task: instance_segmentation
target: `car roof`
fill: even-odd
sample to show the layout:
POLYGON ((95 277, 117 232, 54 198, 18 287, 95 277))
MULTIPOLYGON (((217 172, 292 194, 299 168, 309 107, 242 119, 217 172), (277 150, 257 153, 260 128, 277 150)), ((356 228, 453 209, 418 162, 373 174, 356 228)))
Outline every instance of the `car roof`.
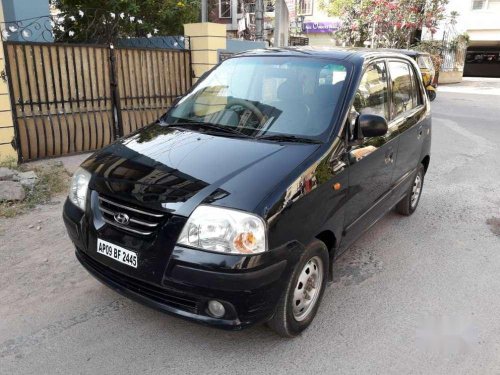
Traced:
POLYGON ((404 50, 377 49, 373 49, 353 47, 330 47, 308 46, 303 46, 299 47, 287 47, 250 50, 236 54, 235 57, 244 56, 300 56, 302 57, 307 56, 323 58, 331 58, 337 60, 349 61, 355 63, 362 63, 366 60, 370 60, 379 57, 396 57, 408 59, 408 54, 402 53, 400 52, 404 50))
POLYGON ((429 55, 429 53, 421 51, 412 50, 408 49, 378 49, 381 51, 394 52, 403 54, 409 56, 413 57, 421 55, 429 55))

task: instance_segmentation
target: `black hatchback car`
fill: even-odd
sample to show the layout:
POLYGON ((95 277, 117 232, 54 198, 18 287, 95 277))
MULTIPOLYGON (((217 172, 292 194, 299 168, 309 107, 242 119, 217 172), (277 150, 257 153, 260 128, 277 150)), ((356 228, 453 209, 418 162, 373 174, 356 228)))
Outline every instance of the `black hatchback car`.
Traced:
POLYGON ((300 48, 263 50, 244 53, 224 61, 207 74, 158 121, 100 150, 85 161, 74 175, 63 215, 68 232, 76 248, 76 257, 90 273, 105 284, 133 299, 172 314, 222 328, 237 329, 265 321, 282 336, 295 336, 309 325, 317 312, 327 282, 332 279, 332 262, 357 238, 393 207, 403 215, 411 215, 417 207, 430 158, 431 124, 430 107, 416 62, 401 54, 373 50, 300 48))

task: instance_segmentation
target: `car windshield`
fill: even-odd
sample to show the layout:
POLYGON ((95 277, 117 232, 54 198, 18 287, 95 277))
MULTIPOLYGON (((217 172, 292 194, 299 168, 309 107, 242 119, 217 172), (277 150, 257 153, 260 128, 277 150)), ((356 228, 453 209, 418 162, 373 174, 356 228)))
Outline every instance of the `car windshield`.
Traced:
POLYGON ((343 93, 348 69, 344 64, 329 60, 295 57, 282 57, 260 56, 258 57, 239 57, 226 60, 213 71, 188 94, 184 97, 162 118, 163 122, 170 125, 197 126, 213 130, 218 129, 232 134, 239 133, 245 136, 268 138, 283 136, 320 140, 327 133, 343 93))

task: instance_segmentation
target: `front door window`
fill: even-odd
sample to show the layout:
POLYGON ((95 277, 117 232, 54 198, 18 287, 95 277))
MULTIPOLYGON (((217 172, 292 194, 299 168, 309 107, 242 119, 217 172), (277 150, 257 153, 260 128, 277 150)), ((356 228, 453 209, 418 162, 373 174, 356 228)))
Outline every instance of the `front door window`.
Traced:
POLYGON ((387 75, 384 62, 378 62, 368 67, 361 80, 354 102, 354 109, 361 114, 374 114, 382 116, 388 119, 388 98, 387 75))
MULTIPOLYGON (((385 63, 381 61, 370 65, 366 70, 362 78, 354 100, 352 118, 354 127, 355 119, 361 114, 372 114, 381 116, 388 119, 389 110, 388 107, 389 101, 387 73, 385 63)), ((372 138, 365 138, 362 144, 356 147, 351 150, 351 162, 356 162, 360 160, 373 152, 380 146, 386 142, 385 137, 376 137, 372 138)))

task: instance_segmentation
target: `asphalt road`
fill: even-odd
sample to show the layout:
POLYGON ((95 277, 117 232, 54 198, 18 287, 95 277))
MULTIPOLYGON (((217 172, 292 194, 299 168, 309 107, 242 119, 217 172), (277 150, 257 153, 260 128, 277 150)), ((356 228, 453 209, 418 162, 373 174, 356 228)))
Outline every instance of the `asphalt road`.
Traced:
POLYGON ((441 88, 433 105, 434 120, 432 156, 419 209, 409 219, 391 212, 360 239, 335 265, 335 282, 328 287, 319 312, 312 326, 297 339, 281 339, 263 325, 238 332, 219 331, 165 315, 126 299, 94 280, 77 263, 61 220, 62 201, 39 208, 31 214, 0 222, 0 374, 116 374, 133 373, 156 374, 293 374, 297 373, 382 374, 500 374, 500 108, 500 84, 498 80, 465 83, 441 88), (28 225, 39 221, 42 228, 39 232, 28 225))

